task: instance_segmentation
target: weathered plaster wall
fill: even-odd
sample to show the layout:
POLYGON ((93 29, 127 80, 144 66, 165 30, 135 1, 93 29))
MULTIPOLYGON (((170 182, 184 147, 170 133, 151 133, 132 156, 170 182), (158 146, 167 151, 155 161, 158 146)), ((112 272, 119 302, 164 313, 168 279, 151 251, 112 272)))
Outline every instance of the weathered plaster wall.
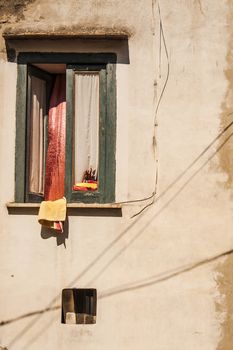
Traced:
MULTIPOLYGON (((216 307, 222 327, 221 328, 221 337, 218 345, 217 350, 230 350, 233 344, 232 319, 233 304, 232 301, 232 267, 233 265, 232 254, 226 260, 218 266, 216 279, 218 284, 219 294, 219 300, 217 300, 216 307)), ((233 37, 232 18, 232 13, 233 5, 231 1, 228 1, 228 9, 229 7, 228 15, 226 19, 229 30, 228 31, 228 48, 226 58, 227 64, 224 70, 225 75, 228 85, 222 104, 221 127, 226 128, 232 124, 232 119, 233 107, 232 103, 233 91, 232 58, 232 41, 233 37)), ((224 171, 226 175, 225 181, 221 183, 222 187, 230 190, 232 200, 232 185, 233 181, 232 172, 233 168, 232 157, 233 148, 232 147, 232 142, 226 142, 225 147, 220 150, 219 155, 219 168, 224 171)), ((232 131, 229 127, 224 138, 225 141, 232 136, 232 131)))
POLYGON ((232 114, 231 102, 232 92, 231 66, 232 56, 232 21, 229 15, 233 5, 232 1, 224 0, 220 3, 209 0, 160 0, 161 18, 158 11, 158 2, 151 1, 85 0, 73 1, 37 0, 21 4, 20 12, 14 13, 15 2, 8 1, 8 5, 0 8, 3 20, 1 30, 10 25, 19 30, 33 27, 37 31, 81 28, 113 31, 123 28, 131 34, 128 43, 129 62, 127 62, 127 49, 122 42, 73 40, 68 42, 60 41, 19 41, 10 44, 17 51, 114 51, 118 53, 117 76, 117 200, 139 198, 150 195, 154 188, 153 124, 157 102, 164 85, 169 65, 169 77, 157 114, 157 153, 159 174, 156 201, 149 209, 133 219, 129 218, 142 207, 138 204, 124 205, 122 217, 105 217, 79 212, 69 218, 69 235, 65 249, 63 245, 57 246, 56 239, 42 237, 35 215, 9 215, 4 203, 14 200, 14 168, 15 100, 17 72, 15 63, 6 62, 5 42, 1 38, 0 91, 0 160, 3 165, 0 175, 0 213, 1 217, 0 274, 1 281, 0 296, 1 304, 0 321, 13 320, 0 327, 0 345, 12 350, 65 349, 142 349, 175 350, 180 349, 231 350, 231 278, 232 256, 226 257, 224 252, 230 252, 233 246, 232 229, 232 114), (60 290, 69 286, 98 288, 98 312, 96 325, 70 326, 60 324, 60 290), (161 19, 165 37, 168 59, 160 29, 161 19))

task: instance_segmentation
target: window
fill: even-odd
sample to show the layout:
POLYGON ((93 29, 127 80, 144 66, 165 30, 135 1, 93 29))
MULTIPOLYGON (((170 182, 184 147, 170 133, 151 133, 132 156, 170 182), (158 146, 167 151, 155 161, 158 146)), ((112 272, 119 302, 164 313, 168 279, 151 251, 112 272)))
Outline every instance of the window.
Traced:
POLYGON ((68 202, 101 203, 113 202, 115 198, 115 154, 116 132, 116 85, 115 68, 116 58, 115 54, 33 53, 19 53, 18 60, 17 102, 16 131, 16 179, 15 198, 16 202, 39 202, 48 196, 48 184, 52 184, 51 171, 59 167, 58 195, 63 189, 68 202), (59 120, 59 113, 65 113, 64 119, 59 120), (57 105, 60 109, 57 115, 54 111, 57 105), (61 152, 54 157, 54 149, 61 152), (61 110, 62 103, 65 107, 61 110))
POLYGON ((93 288, 88 289, 84 288, 79 289, 73 288, 62 289, 62 312, 61 319, 62 323, 69 324, 92 324, 96 323, 97 296, 97 290, 93 288))

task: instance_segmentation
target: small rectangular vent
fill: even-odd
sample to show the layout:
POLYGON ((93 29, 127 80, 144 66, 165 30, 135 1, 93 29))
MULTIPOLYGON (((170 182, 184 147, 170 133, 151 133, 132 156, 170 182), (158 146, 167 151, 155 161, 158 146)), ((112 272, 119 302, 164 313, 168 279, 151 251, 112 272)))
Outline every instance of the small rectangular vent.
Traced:
POLYGON ((96 323, 97 294, 97 290, 92 288, 90 289, 82 289, 71 288, 67 289, 62 289, 62 323, 69 324, 92 324, 96 323))

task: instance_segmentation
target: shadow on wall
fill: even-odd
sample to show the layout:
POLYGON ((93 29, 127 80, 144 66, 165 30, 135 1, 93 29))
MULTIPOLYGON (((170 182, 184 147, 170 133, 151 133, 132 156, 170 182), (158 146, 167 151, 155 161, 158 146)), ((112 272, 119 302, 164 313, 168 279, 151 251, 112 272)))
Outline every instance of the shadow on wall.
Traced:
MULTIPOLYGON (((52 237, 55 237, 57 241, 57 246, 64 244, 65 249, 66 247, 66 241, 69 237, 69 216, 98 217, 122 217, 122 212, 121 208, 106 208, 108 209, 100 208, 90 208, 92 209, 84 208, 68 208, 67 211, 68 213, 66 219, 64 223, 63 232, 59 234, 56 230, 42 226, 41 229, 41 238, 46 239, 48 239, 52 237)), ((26 215, 25 210, 25 208, 22 214, 26 215)), ((33 211, 34 215, 37 212, 33 211)))
MULTIPOLYGON (((127 235, 131 234, 131 238, 128 243, 122 249, 118 250, 102 268, 92 281, 93 282, 109 267, 114 260, 120 256, 122 252, 129 248, 132 243, 142 235, 146 233, 146 229, 150 223, 164 211, 184 189, 200 171, 222 148, 230 140, 233 135, 232 128, 233 124, 232 120, 212 141, 181 173, 160 195, 156 200, 157 201, 173 188, 178 181, 180 184, 179 188, 165 203, 143 226, 139 231, 132 233, 132 228, 137 225, 145 214, 145 212, 139 216, 127 227, 110 243, 84 268, 82 272, 71 281, 68 287, 72 287, 89 271, 106 255, 106 253, 113 249, 120 240, 127 235), (180 183, 185 174, 192 169, 194 165, 201 159, 203 160, 196 170, 189 175, 188 179, 180 183), (202 159, 205 154, 211 147, 215 145, 217 141, 220 141, 220 145, 211 152, 206 159, 202 159), (227 130, 231 131, 229 136, 224 140, 222 140, 227 130)), ((232 250, 230 250, 203 260, 183 266, 175 268, 171 271, 167 271, 161 274, 148 277, 146 280, 140 280, 114 288, 114 289, 103 292, 100 298, 106 298, 117 294, 147 287, 156 283, 162 282, 166 280, 177 276, 183 273, 191 271, 193 269, 227 255, 232 254, 232 250)), ((61 295, 55 297, 46 308, 22 315, 10 320, 0 321, 0 327, 27 317, 35 316, 34 320, 30 320, 26 326, 17 334, 12 339, 8 346, 12 346, 14 344, 21 338, 39 321, 43 314, 60 309, 60 305, 56 305, 61 295)), ((41 332, 31 340, 34 342, 41 334, 41 332)), ((46 330, 51 325, 51 321, 46 327, 46 330)))
POLYGON ((57 246, 64 244, 65 249, 66 247, 66 239, 68 239, 69 235, 69 221, 67 216, 63 226, 63 232, 59 232, 53 229, 42 226, 41 229, 41 237, 44 239, 48 239, 52 237, 55 237, 57 242, 57 246))
MULTIPOLYGON (((47 228, 43 226, 41 228, 41 238, 46 239, 52 238, 56 238, 57 242, 57 247, 63 244, 66 249, 66 241, 69 237, 69 216, 92 217, 122 217, 122 208, 91 208, 91 209, 82 207, 84 208, 67 208, 67 215, 66 220, 64 224, 63 231, 62 233, 57 233, 55 230, 47 228)), ((13 215, 31 215, 35 216, 38 215, 38 208, 33 207, 29 208, 12 207, 8 207, 8 214, 13 215)))

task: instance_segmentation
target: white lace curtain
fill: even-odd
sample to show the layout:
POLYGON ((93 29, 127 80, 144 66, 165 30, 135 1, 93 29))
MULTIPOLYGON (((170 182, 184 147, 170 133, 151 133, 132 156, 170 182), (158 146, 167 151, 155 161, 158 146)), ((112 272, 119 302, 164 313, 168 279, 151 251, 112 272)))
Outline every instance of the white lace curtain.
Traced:
POLYGON ((85 171, 95 170, 98 174, 99 150, 99 74, 94 72, 81 72, 75 74, 75 143, 74 156, 75 160, 74 177, 75 183, 82 182, 85 171))

